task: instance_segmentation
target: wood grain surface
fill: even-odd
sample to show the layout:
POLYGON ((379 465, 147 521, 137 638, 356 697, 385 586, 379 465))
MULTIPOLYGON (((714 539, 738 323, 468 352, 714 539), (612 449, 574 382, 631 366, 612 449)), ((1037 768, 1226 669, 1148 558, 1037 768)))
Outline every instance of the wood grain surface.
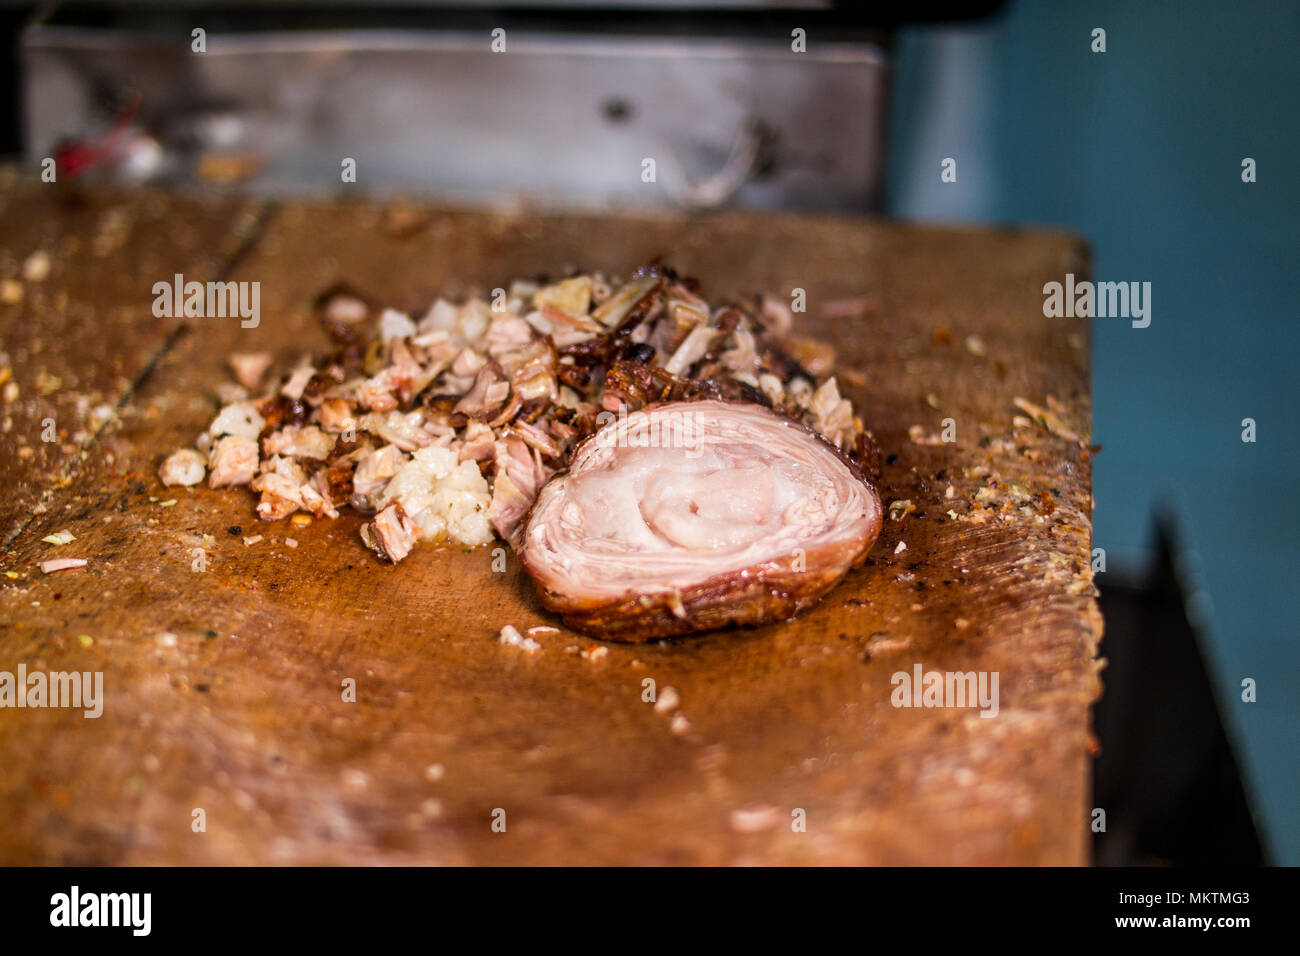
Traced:
MULTIPOLYGON (((70 463, 112 415, 118 404, 167 344, 178 323, 169 320, 141 322, 141 294, 153 281, 179 273, 203 281, 216 277, 259 212, 255 204, 151 195, 131 204, 53 184, 19 187, 12 167, 0 169, 0 375, 18 386, 17 396, 0 407, 0 477, 9 493, 0 500, 0 543, 9 543, 43 493, 64 477, 70 463)), ((149 299, 142 314, 150 317, 149 299)))
MULTIPOLYGON (((0 566, 0 670, 103 671, 106 701, 98 720, 71 709, 0 709, 0 862, 146 864, 666 863, 671 864, 1078 864, 1087 862, 1091 701, 1098 695, 1100 625, 1089 565, 1091 500, 1087 323, 1042 316, 1042 283, 1088 269, 1080 242, 1057 233, 918 228, 877 222, 732 213, 687 219, 456 211, 355 203, 276 204, 248 232, 248 207, 149 194, 112 199, 123 217, 152 206, 165 220, 206 210, 185 241, 151 257, 137 241, 109 253, 93 284, 77 285, 66 242, 86 221, 70 218, 42 237, 55 259, 50 281, 83 307, 53 311, 77 347, 47 346, 80 381, 118 363, 116 410, 8 545, 0 566), (795 622, 637 646, 602 645, 562 630, 533 655, 497 642, 500 627, 550 623, 513 556, 494 574, 491 550, 420 549, 398 567, 381 564, 360 544, 355 515, 302 527, 259 522, 248 491, 162 488, 156 465, 207 426, 229 351, 273 350, 281 369, 325 343, 310 310, 315 294, 343 279, 395 307, 420 312, 437 296, 489 290, 514 277, 582 268, 626 272, 656 256, 701 279, 709 295, 807 290, 806 329, 838 347, 842 384, 883 446, 882 500, 910 500, 915 510, 887 523, 866 565, 795 622), (236 319, 197 319, 175 335, 150 314, 152 282, 168 279, 180 260, 261 285, 261 325, 243 330, 236 319), (891 705, 892 674, 927 670, 997 672, 1000 692, 996 718, 969 708, 902 708, 891 705), (1053 429, 1017 417, 1016 397, 1044 407, 1057 401, 1053 429), (646 678, 680 695, 671 715, 642 700, 646 678), (40 561, 84 556, 87 568, 42 575, 40 561), (66 528, 75 541, 53 546, 41 538, 66 528), (343 700, 344 680, 356 681, 356 702, 343 700), (941 441, 944 419, 951 419, 956 441, 941 441), (117 313, 114 335, 93 334, 117 313)), ((27 250, 46 221, 36 206, 5 249, 27 250)), ((13 482, 13 433, 2 436, 5 474, 13 482)))

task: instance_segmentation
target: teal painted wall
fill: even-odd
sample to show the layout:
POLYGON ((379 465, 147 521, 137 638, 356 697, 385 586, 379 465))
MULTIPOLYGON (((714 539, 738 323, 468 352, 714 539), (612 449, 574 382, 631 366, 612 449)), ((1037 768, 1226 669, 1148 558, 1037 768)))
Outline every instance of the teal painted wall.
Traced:
POLYGON ((1300 866, 1300 655, 1296 619, 1300 566, 1300 443, 1297 436, 1297 369, 1300 364, 1300 195, 1300 2, 1114 2, 1086 4, 1012 2, 994 21, 974 27, 905 28, 897 47, 887 210, 900 218, 1060 225, 1076 231, 1092 244, 1094 279, 1152 282, 1152 323, 1144 330, 1118 319, 1094 319, 1094 440, 1105 446, 1095 463, 1095 546, 1106 548, 1110 572, 1141 569, 1151 557, 1153 514, 1169 508, 1190 550, 1191 615, 1202 627, 1221 709, 1242 757, 1250 798, 1274 860, 1300 866), (940 161, 958 159, 958 183, 940 183, 940 161), (1241 702, 1241 681, 1248 676, 1258 681, 1258 702, 1241 702), (1257 183, 1241 182, 1242 158, 1257 160, 1257 183), (1241 442, 1242 418, 1257 421, 1257 442, 1241 442), (1106 29, 1106 53, 1091 52, 1091 30, 1106 29))

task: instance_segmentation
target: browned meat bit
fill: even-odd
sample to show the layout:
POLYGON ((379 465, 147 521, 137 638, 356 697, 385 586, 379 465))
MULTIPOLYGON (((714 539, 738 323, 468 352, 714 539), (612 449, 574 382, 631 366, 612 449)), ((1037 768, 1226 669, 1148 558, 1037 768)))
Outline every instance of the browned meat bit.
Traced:
POLYGON ((364 407, 372 411, 388 411, 398 408, 398 401, 394 391, 393 381, 389 370, 385 369, 362 381, 356 389, 357 398, 364 407))
POLYGON ((303 508, 313 513, 317 518, 326 517, 333 519, 338 517, 338 511, 335 502, 328 493, 327 469, 321 469, 307 482, 300 486, 299 493, 303 508))
POLYGON ((280 394, 293 401, 300 400, 308 383, 316 374, 315 368, 308 362, 304 361, 289 374, 280 390, 280 394))
POLYGON ((400 407, 410 407, 415 398, 434 380, 442 369, 438 361, 427 367, 418 362, 411 349, 402 339, 394 339, 391 346, 390 353, 389 381, 396 392, 400 407))
POLYGON ((851 403, 840 396, 835 378, 831 377, 812 394, 804 418, 808 424, 835 444, 837 448, 853 450, 856 446, 855 425, 851 403))
POLYGON ((345 345, 354 344, 361 341, 365 335, 364 325, 373 311, 371 306, 363 297, 344 285, 340 284, 328 289, 317 298, 315 305, 320 312, 322 325, 334 340, 345 345))
POLYGON ((201 453, 193 449, 179 449, 164 460, 159 470, 159 477, 163 484, 169 486, 191 486, 202 482, 206 469, 206 460, 201 453))
POLYGON ((262 440, 262 452, 267 456, 279 455, 324 460, 328 458, 335 444, 335 438, 315 426, 288 425, 267 435, 262 440))
POLYGON ((377 514, 371 523, 362 526, 361 533, 364 543, 382 557, 394 563, 400 562, 411 552, 416 540, 416 529, 399 502, 393 502, 377 514))
POLYGON ((467 346, 456 355, 450 369, 449 386, 455 392, 455 385, 464 385, 462 391, 466 391, 473 382, 479 371, 488 361, 486 356, 467 346), (457 381, 450 381, 454 377, 457 381))
POLYGON ((806 338, 786 338, 782 344, 792 357, 810 376, 819 377, 826 375, 833 369, 836 357, 835 349, 829 344, 806 338))
POLYGON ((280 520, 298 510, 303 505, 301 490, 307 479, 304 469, 291 459, 275 456, 263 463, 261 474, 250 483, 252 490, 261 492, 261 499, 257 507, 259 517, 268 521, 280 520))
POLYGON ((350 460, 332 464, 318 472, 314 477, 318 489, 323 497, 332 504, 346 503, 352 497, 354 490, 353 475, 355 466, 350 460))
POLYGON ((304 403, 281 394, 277 394, 266 399, 256 407, 263 420, 267 429, 275 429, 287 424, 302 424, 309 416, 311 409, 304 403))
POLYGON ((230 356, 229 362, 237 382, 244 387, 251 390, 256 389, 273 360, 270 352, 257 352, 255 353, 235 353, 230 356))
POLYGON ((364 458, 358 463, 353 478, 353 491, 354 497, 368 498, 382 490, 387 483, 395 474, 405 458, 400 449, 392 445, 387 445, 364 458))
POLYGON ((496 443, 496 474, 488 517, 497 533, 506 541, 515 544, 522 520, 542 487, 554 471, 543 464, 540 454, 529 446, 519 434, 512 433, 496 443))
POLYGON ((555 373, 557 354, 553 346, 544 339, 503 353, 499 356, 499 362, 513 389, 526 402, 541 400, 554 403, 558 396, 558 386, 555 373))
POLYGON ((496 437, 492 428, 482 422, 472 421, 466 424, 463 438, 459 452, 459 460, 487 461, 494 458, 496 437))
POLYGON ((319 417, 322 428, 331 433, 342 432, 350 426, 355 432, 357 425, 354 407, 351 402, 341 398, 327 398, 321 402, 319 409, 319 417))
POLYGON ((509 428, 513 434, 517 434, 530 447, 536 450, 545 458, 558 459, 562 449, 552 436, 533 425, 522 422, 517 422, 509 428))
POLYGON ((235 435, 227 435, 214 443, 210 461, 209 486, 213 488, 225 486, 245 485, 251 482, 257 469, 259 456, 257 442, 253 439, 235 435))

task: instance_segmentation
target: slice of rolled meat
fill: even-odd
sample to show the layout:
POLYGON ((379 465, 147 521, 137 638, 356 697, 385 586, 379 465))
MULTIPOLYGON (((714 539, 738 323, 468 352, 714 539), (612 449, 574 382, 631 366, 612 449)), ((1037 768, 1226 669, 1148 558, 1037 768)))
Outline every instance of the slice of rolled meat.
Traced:
POLYGON ((526 521, 520 557, 545 606, 578 631, 613 640, 637 641, 734 625, 752 625, 789 618, 816 602, 865 556, 881 527, 880 498, 855 465, 808 427, 756 405, 706 400, 647 406, 605 426, 575 449, 567 472, 555 476, 542 489, 526 521))

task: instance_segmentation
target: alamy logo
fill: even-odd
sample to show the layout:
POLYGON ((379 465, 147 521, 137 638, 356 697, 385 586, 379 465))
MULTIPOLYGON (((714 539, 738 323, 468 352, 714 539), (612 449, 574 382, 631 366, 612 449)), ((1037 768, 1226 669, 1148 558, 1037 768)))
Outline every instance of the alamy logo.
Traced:
POLYGON ((210 281, 206 283, 195 281, 186 282, 183 274, 174 274, 173 282, 159 281, 151 287, 154 295, 153 312, 154 317, 207 317, 212 318, 241 317, 241 328, 256 328, 260 322, 260 282, 210 281))
POLYGON ((895 708, 914 707, 936 708, 941 707, 979 707, 981 719, 996 717, 999 711, 999 672, 957 672, 923 671, 922 664, 916 663, 911 674, 902 670, 893 674, 890 682, 895 687, 891 695, 891 703, 895 708))
POLYGON ((103 708, 103 672, 28 672, 25 664, 19 663, 17 673, 0 670, 0 707, 33 708, 81 708, 85 718, 100 718, 103 708))
POLYGON ((56 893, 51 898, 50 924, 55 927, 131 927, 135 936, 148 936, 151 931, 151 893, 81 893, 78 886, 73 885, 68 893, 56 893))
POLYGON ((1043 286, 1044 302, 1043 313, 1046 317, 1117 318, 1129 318, 1133 328, 1147 328, 1151 322, 1151 282, 1098 282, 1084 281, 1076 283, 1073 273, 1067 273, 1064 284, 1052 280, 1043 286))

